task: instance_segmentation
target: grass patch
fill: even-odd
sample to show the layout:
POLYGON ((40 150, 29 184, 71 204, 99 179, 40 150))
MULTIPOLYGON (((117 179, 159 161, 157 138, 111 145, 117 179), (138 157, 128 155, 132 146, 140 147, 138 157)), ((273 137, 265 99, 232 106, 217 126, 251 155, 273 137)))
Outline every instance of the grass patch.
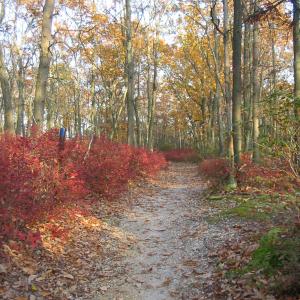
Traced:
POLYGON ((215 223, 225 218, 231 217, 245 220, 266 221, 270 221, 274 217, 285 210, 295 206, 299 205, 299 201, 295 195, 265 194, 260 194, 251 196, 247 195, 231 194, 226 195, 212 195, 208 197, 208 201, 212 202, 213 206, 217 208, 221 208, 223 210, 221 212, 213 216, 209 216, 207 220, 211 223, 215 223))
POLYGON ((213 201, 225 200, 224 199, 224 195, 212 195, 208 197, 208 200, 213 201))
POLYGON ((253 200, 248 200, 246 201, 238 202, 236 207, 231 208, 227 209, 221 213, 223 216, 234 217, 245 219, 256 220, 265 221, 270 219, 274 208, 266 203, 264 202, 260 202, 253 200))

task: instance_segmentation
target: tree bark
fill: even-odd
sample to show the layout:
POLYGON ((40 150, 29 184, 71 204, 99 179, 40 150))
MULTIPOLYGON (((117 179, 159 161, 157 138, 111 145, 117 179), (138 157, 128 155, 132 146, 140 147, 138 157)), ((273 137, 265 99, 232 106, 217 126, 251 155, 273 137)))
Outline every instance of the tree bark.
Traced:
MULTIPOLYGON (((293 16, 293 33, 294 55, 294 110, 296 123, 294 128, 299 128, 300 122, 300 0, 293 0, 293 9, 294 7, 293 16)), ((298 169, 298 173, 300 173, 300 135, 299 130, 296 129, 295 137, 294 138, 296 146, 296 152, 294 156, 294 162, 298 169)))
POLYGON ((4 131, 11 134, 14 134, 14 123, 13 112, 12 99, 11 88, 9 80, 9 76, 6 68, 4 64, 4 58, 3 51, 4 50, 0 49, 0 78, 2 94, 3 101, 4 107, 4 131))
POLYGON ((294 5, 293 22, 293 33, 294 55, 294 89, 295 105, 294 104, 295 111, 295 115, 298 122, 300 119, 300 65, 300 0, 293 0, 294 5))
POLYGON ((46 96, 47 85, 50 66, 51 56, 50 48, 51 44, 51 31, 53 15, 54 8, 54 4, 55 0, 45 0, 43 11, 42 27, 40 47, 40 57, 36 85, 34 102, 33 119, 33 124, 40 130, 44 129, 43 128, 44 109, 46 96))
POLYGON ((125 0, 125 17, 126 37, 125 41, 126 49, 126 69, 125 74, 126 72, 127 94, 127 106, 128 128, 127 137, 129 145, 136 145, 135 132, 135 122, 134 117, 135 113, 134 108, 134 63, 133 54, 132 35, 131 12, 131 5, 130 0, 125 0))
POLYGON ((17 121, 16 134, 25 136, 25 129, 24 122, 25 108, 24 89, 24 83, 25 75, 24 68, 21 56, 18 60, 18 75, 17 79, 18 91, 18 104, 17 117, 17 121))
MULTIPOLYGON (((253 87, 252 110, 252 122, 253 126, 252 133, 252 138, 253 150, 252 148, 253 154, 253 158, 252 158, 254 163, 258 163, 259 161, 259 149, 258 145, 259 129, 258 107, 259 95, 259 81, 258 62, 259 58, 258 57, 258 33, 259 35, 258 23, 256 20, 253 25, 253 46, 252 50, 253 60, 252 58, 253 64, 253 76, 252 81, 253 87)), ((258 11, 257 10, 256 1, 254 1, 254 12, 258 11)))
MULTIPOLYGON (((215 69, 215 82, 216 86, 215 97, 214 101, 216 106, 216 113, 218 120, 218 133, 219 151, 219 155, 222 156, 224 155, 224 146, 223 129, 223 125, 221 111, 221 102, 220 91, 221 87, 220 86, 220 82, 218 77, 220 72, 219 67, 221 65, 220 61, 219 48, 219 36, 216 27, 214 27, 214 54, 216 62, 215 69)), ((214 23, 217 24, 218 22, 217 15, 216 17, 215 5, 213 6, 212 15, 213 20, 214 18, 214 23)))
POLYGON ((244 29, 244 57, 243 80, 243 122, 244 126, 243 135, 244 140, 243 145, 243 149, 247 151, 249 150, 251 141, 251 49, 251 44, 250 23, 246 21, 244 29))
POLYGON ((136 125, 136 137, 137 146, 140 147, 142 146, 141 123, 139 114, 140 90, 140 81, 141 67, 141 63, 139 62, 138 66, 137 85, 137 95, 134 102, 135 115, 136 125))
POLYGON ((234 159, 235 163, 240 163, 241 145, 241 50, 242 28, 242 5, 241 0, 234 0, 234 16, 233 39, 233 78, 232 101, 232 106, 233 128, 233 135, 234 155, 234 159))
MULTIPOLYGON (((13 116, 12 95, 11 86, 10 84, 8 72, 5 65, 4 61, 4 57, 3 48, 1 44, 0 47, 0 80, 4 110, 4 131, 10 134, 14 134, 14 120, 13 116)), ((5 5, 4 0, 2 0, 0 4, 1 5, 0 10, 0 23, 1 25, 5 15, 5 5)))
POLYGON ((230 68, 229 45, 229 41, 228 18, 228 0, 223 0, 223 9, 224 27, 223 40, 224 54, 223 52, 224 58, 224 71, 225 93, 226 108, 227 116, 227 153, 230 161, 233 161, 233 155, 234 157, 233 148, 232 125, 232 102, 231 91, 230 68))
POLYGON ((157 84, 157 78, 158 58, 157 47, 158 39, 158 35, 156 31, 155 41, 154 39, 153 42, 153 74, 151 74, 151 67, 150 48, 148 45, 148 65, 149 63, 148 70, 147 93, 148 95, 148 112, 147 145, 148 149, 152 151, 154 146, 153 136, 154 118, 156 104, 157 84))

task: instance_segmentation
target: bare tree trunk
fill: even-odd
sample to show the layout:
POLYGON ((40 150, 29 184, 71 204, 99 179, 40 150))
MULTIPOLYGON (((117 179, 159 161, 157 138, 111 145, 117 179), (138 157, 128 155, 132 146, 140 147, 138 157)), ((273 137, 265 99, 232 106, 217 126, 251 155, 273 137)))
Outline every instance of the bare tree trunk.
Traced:
MULTIPOLYGON (((221 65, 220 61, 219 50, 219 38, 217 29, 215 26, 214 31, 214 54, 216 62, 215 67, 215 80, 216 88, 215 97, 214 101, 216 106, 216 112, 218 120, 218 132, 219 140, 218 138, 219 144, 219 152, 220 156, 224 156, 224 146, 223 129, 223 125, 221 111, 221 104, 220 89, 221 89, 220 85, 220 81, 218 77, 220 72, 219 67, 221 65)), ((215 25, 216 24, 220 22, 219 21, 216 16, 215 5, 213 7, 212 13, 212 17, 214 20, 215 25)))
POLYGON ((233 148, 232 125, 232 102, 231 91, 230 68, 229 45, 229 41, 228 18, 228 0, 223 0, 223 4, 224 32, 223 36, 224 56, 224 70, 225 92, 226 107, 227 117, 227 150, 228 156, 230 161, 233 161, 233 155, 234 157, 233 148))
MULTIPOLYGON (((276 61, 275 39, 275 25, 273 21, 268 19, 269 33, 271 45, 272 63, 272 70, 271 72, 272 80, 270 83, 270 91, 271 93, 275 91, 276 89, 277 80, 276 61)), ((274 140, 278 141, 278 126, 277 122, 276 117, 272 116, 270 118, 270 123, 272 127, 271 130, 272 135, 274 140)), ((278 103, 275 99, 274 106, 274 111, 277 112, 278 110, 278 103)))
POLYGON ((251 46, 250 42, 251 40, 250 27, 250 23, 246 21, 244 32, 244 57, 243 80, 243 111, 244 109, 243 118, 244 127, 243 134, 244 141, 243 145, 244 145, 243 149, 247 151, 249 150, 251 141, 251 50, 250 52, 251 46))
POLYGON ((84 130, 82 126, 81 114, 80 103, 80 94, 78 94, 75 99, 76 103, 75 102, 75 107, 77 122, 76 134, 80 137, 84 134, 84 130))
POLYGON ((300 0, 295 0, 293 1, 294 5, 294 23, 293 32, 294 54, 294 86, 295 106, 295 115, 298 121, 299 121, 300 117, 300 68, 300 0))
POLYGON ((126 47, 126 69, 127 95, 127 105, 128 127, 128 145, 136 145, 135 132, 135 126, 134 113, 135 115, 134 106, 134 65, 133 54, 132 35, 131 12, 131 5, 130 0, 125 0, 125 15, 126 37, 125 43, 126 47))
POLYGON ((40 49, 40 58, 37 77, 36 84, 34 103, 33 120, 33 124, 41 131, 43 127, 44 109, 46 94, 47 86, 51 57, 50 47, 51 45, 51 31, 53 14, 54 8, 54 4, 55 0, 45 0, 43 11, 42 27, 40 49))
MULTIPOLYGON (((0 80, 4 110, 4 131, 11 134, 14 134, 14 121, 13 116, 12 95, 11 86, 10 84, 8 72, 4 63, 4 57, 3 48, 1 44, 0 46, 0 80)), ((0 23, 1 25, 5 15, 5 5, 4 0, 2 0, 0 10, 1 8, 0 15, 0 23)))
POLYGON ((92 96, 91 103, 91 108, 90 121, 92 128, 93 126, 92 131, 95 136, 98 136, 99 132, 98 124, 97 119, 98 121, 97 117, 96 98, 96 88, 95 77, 95 73, 94 66, 92 72, 91 77, 91 98, 92 96))
POLYGON ((55 127, 54 122, 55 124, 55 103, 56 103, 55 99, 57 94, 55 88, 55 83, 56 82, 52 81, 50 86, 51 98, 49 96, 45 104, 46 104, 47 116, 47 120, 46 126, 47 124, 47 130, 49 130, 54 127, 55 127))
POLYGON ((148 59, 149 66, 148 73, 148 81, 147 85, 148 91, 148 129, 147 138, 148 136, 147 143, 148 149, 153 150, 154 143, 153 138, 153 133, 154 117, 156 104, 157 84, 157 78, 158 56, 157 49, 158 35, 156 31, 156 36, 154 41, 153 42, 153 77, 151 75, 151 66, 150 68, 151 60, 149 56, 148 59))
POLYGON ((137 97, 135 98, 134 105, 135 113, 136 127, 137 145, 138 146, 140 147, 142 142, 141 133, 141 124, 139 114, 139 110, 140 92, 140 76, 141 70, 140 61, 138 66, 137 85, 137 97))
POLYGON ((112 130, 110 135, 110 139, 116 138, 115 137, 117 133, 118 125, 120 117, 122 113, 123 109, 125 109, 127 96, 127 88, 126 91, 124 93, 122 101, 118 109, 114 114, 113 112, 112 121, 112 130))
MULTIPOLYGON (((254 22, 253 29, 253 54, 252 52, 253 58, 253 76, 252 80, 253 86, 252 111, 252 120, 253 128, 252 132, 253 154, 253 162, 258 164, 259 160, 259 149, 258 145, 259 127, 258 109, 259 93, 259 83, 258 60, 258 33, 259 35, 258 26, 258 22, 254 22)), ((254 11, 256 11, 257 10, 256 1, 254 1, 254 11)))
POLYGON ((234 16, 233 39, 233 84, 232 101, 233 131, 234 158, 235 163, 240 163, 241 145, 241 50, 242 28, 242 7, 241 0, 234 0, 234 16))
MULTIPOLYGON (((294 109, 296 122, 295 126, 299 128, 300 122, 300 0, 293 0, 294 9, 293 18, 293 33, 294 55, 294 109)), ((300 173, 300 135, 298 130, 295 134, 296 152, 294 159, 295 163, 298 168, 298 172, 300 173)))
POLYGON ((24 116, 25 112, 25 108, 24 89, 24 83, 25 75, 24 68, 21 56, 18 60, 18 76, 17 80, 18 90, 18 104, 17 117, 17 121, 16 134, 25 136, 24 116))
POLYGON ((0 78, 2 94, 4 109, 4 131, 11 134, 14 134, 14 122, 13 113, 12 100, 11 87, 9 81, 9 76, 6 68, 4 64, 3 50, 1 48, 0 51, 0 78))
POLYGON ((274 90, 275 90, 277 81, 276 61, 275 41, 274 33, 275 31, 275 26, 273 22, 271 21, 269 24, 269 30, 271 38, 271 42, 272 60, 272 85, 274 90), (272 32, 273 31, 273 34, 272 32))

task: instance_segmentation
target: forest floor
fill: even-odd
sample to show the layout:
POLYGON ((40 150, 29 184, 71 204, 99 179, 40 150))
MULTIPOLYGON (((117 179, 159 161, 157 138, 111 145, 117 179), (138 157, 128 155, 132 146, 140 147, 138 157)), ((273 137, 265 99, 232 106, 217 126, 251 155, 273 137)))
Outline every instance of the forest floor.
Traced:
MULTIPOLYGON (((40 224, 38 229, 43 235, 43 247, 32 252, 12 250, 14 245, 7 245, 5 250, 10 259, 0 266, 0 298, 20 300, 64 299, 93 300, 102 299, 129 300, 189 299, 276 299, 270 295, 264 295, 244 282, 237 282, 217 279, 225 273, 216 266, 217 256, 231 249, 235 245, 243 244, 250 253, 258 244, 249 244, 242 240, 243 235, 259 230, 257 224, 246 224, 241 221, 227 218, 211 223, 211 219, 221 210, 207 200, 205 181, 199 176, 197 164, 181 163, 171 163, 168 169, 162 171, 158 177, 138 184, 132 187, 122 200, 96 204, 92 214, 76 213, 70 219, 67 215, 58 224, 62 232, 55 238, 49 234, 49 224, 40 224)), ((231 258, 241 261, 240 252, 231 258)))

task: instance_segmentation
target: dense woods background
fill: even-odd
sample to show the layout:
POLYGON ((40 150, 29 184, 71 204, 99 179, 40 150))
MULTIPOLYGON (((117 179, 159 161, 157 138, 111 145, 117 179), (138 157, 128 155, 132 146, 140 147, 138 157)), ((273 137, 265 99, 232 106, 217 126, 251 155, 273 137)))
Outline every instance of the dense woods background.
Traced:
POLYGON ((295 73, 295 97, 293 93, 293 65, 298 71, 299 49, 299 15, 298 2, 278 1, 195 1, 103 1, 14 1, 1 1, 1 43, 0 68, 2 97, 1 114, 1 130, 26 136, 30 135, 31 125, 36 125, 42 130, 58 127, 66 127, 69 137, 97 134, 104 134, 115 140, 150 148, 195 147, 205 154, 233 155, 230 139, 233 135, 236 162, 241 150, 254 152, 254 160, 259 161, 259 152, 275 152, 286 157, 292 163, 295 152, 297 127, 295 123, 300 111, 296 107, 299 76, 295 73))

